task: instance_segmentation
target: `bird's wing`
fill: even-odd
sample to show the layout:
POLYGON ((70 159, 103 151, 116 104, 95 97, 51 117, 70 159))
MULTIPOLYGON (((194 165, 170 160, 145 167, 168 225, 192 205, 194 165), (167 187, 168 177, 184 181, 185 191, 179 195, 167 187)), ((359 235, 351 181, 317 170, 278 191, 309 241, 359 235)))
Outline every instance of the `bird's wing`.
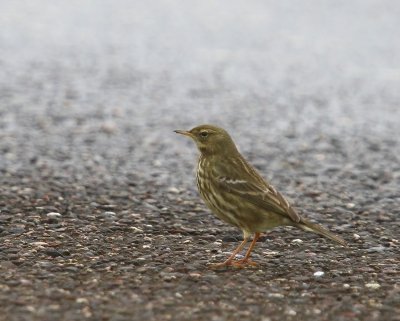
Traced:
POLYGON ((247 179, 236 179, 225 176, 220 176, 216 178, 219 187, 238 196, 255 205, 266 210, 282 215, 287 216, 295 222, 300 222, 300 216, 290 205, 288 201, 272 186, 263 181, 263 184, 259 184, 257 181, 253 182, 247 179))

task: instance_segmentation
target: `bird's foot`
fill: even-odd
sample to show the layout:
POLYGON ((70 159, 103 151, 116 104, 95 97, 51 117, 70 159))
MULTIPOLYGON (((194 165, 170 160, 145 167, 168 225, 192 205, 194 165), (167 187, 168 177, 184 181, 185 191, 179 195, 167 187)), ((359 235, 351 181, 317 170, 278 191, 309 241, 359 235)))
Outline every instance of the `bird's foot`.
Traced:
POLYGON ((208 266, 212 269, 219 269, 227 267, 231 267, 239 269, 242 269, 248 267, 257 267, 258 265, 257 263, 249 259, 242 259, 240 260, 232 260, 226 261, 221 263, 211 264, 208 266))
POLYGON ((238 263, 242 265, 247 266, 257 267, 259 264, 255 262, 250 259, 242 259, 235 262, 238 263))

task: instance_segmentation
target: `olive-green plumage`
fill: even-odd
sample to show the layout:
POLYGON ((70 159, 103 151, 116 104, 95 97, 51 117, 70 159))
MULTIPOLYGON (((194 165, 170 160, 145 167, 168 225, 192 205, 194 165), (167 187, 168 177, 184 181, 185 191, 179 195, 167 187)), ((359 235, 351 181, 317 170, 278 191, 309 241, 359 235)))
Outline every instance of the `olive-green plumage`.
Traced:
POLYGON ((196 176, 199 193, 206 204, 217 217, 224 221, 241 229, 244 235, 244 241, 234 252, 229 259, 218 266, 252 264, 249 259, 250 253, 260 233, 278 226, 293 226, 322 235, 342 245, 346 245, 345 241, 321 226, 310 222, 300 216, 284 197, 272 186, 265 181, 258 173, 243 157, 239 152, 230 136, 224 129, 210 125, 202 125, 187 131, 176 130, 175 132, 191 137, 195 142, 200 152, 196 176), (244 259, 240 261, 234 261, 234 257, 244 246, 248 239, 252 234, 256 235, 244 259))

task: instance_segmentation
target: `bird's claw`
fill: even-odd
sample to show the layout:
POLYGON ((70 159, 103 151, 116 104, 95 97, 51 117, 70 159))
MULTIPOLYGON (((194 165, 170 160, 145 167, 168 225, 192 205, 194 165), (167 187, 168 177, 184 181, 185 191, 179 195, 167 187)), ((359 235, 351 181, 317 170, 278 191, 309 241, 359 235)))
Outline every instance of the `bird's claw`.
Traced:
POLYGON ((242 259, 238 261, 235 262, 243 265, 245 265, 255 267, 257 267, 259 264, 249 259, 242 259))

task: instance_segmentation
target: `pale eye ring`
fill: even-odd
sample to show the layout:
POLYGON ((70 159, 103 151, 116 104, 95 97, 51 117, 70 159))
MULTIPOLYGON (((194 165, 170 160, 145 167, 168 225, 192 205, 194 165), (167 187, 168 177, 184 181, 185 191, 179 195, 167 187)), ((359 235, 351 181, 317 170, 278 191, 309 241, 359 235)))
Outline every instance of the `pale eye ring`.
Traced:
POLYGON ((200 136, 204 138, 206 138, 208 136, 208 132, 206 131, 202 131, 201 133, 200 131, 200 136))

